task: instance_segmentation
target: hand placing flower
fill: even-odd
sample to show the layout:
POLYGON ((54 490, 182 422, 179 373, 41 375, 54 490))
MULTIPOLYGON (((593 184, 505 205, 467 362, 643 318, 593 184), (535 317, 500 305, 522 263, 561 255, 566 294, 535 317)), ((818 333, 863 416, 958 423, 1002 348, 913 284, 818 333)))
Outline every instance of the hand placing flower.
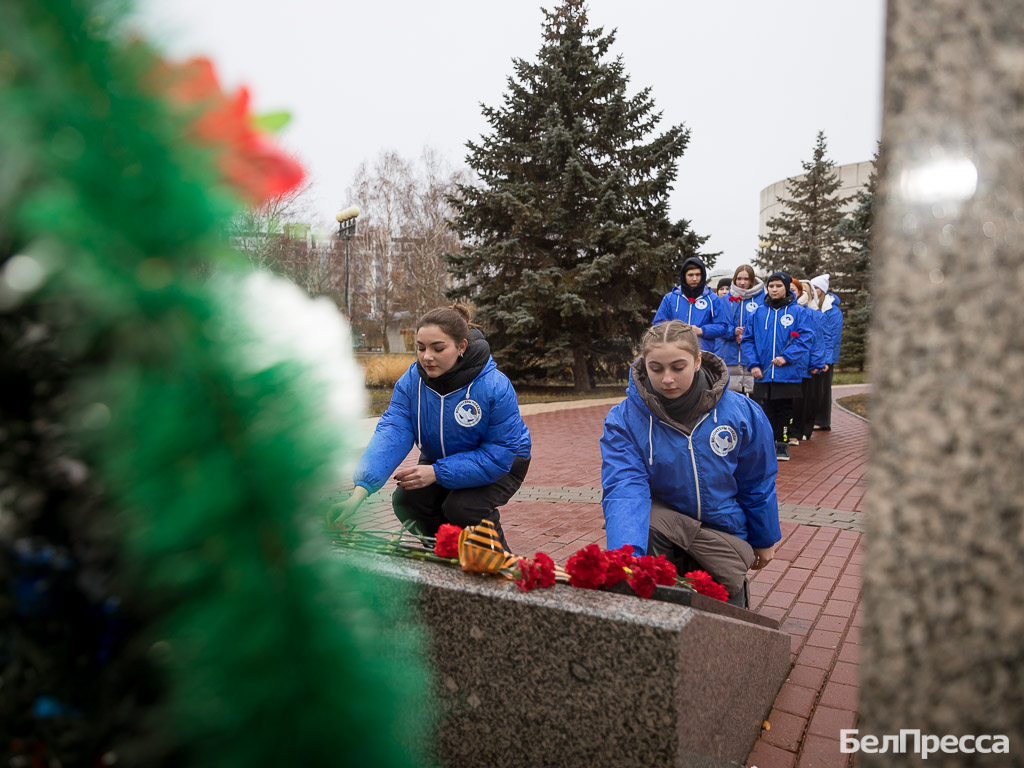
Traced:
POLYGON ((436 475, 433 466, 428 464, 423 465, 418 465, 396 472, 394 476, 400 487, 406 490, 413 490, 423 488, 436 483, 436 475))

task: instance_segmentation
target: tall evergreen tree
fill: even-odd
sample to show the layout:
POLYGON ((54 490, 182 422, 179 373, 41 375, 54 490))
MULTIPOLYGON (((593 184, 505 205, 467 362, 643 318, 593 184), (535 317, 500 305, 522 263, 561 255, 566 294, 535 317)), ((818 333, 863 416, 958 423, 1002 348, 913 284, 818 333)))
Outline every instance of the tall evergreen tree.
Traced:
POLYGON ((781 213, 767 222, 769 233, 761 235, 761 240, 767 244, 761 251, 756 261, 759 268, 766 273, 780 269, 795 275, 810 277, 843 268, 845 248, 839 229, 845 207, 850 198, 839 195, 840 179, 834 169, 835 163, 826 157, 827 147, 824 132, 819 131, 811 160, 802 162, 805 174, 790 181, 788 188, 789 197, 783 201, 781 213))
POLYGON ((874 199, 877 186, 877 166, 880 151, 876 151, 873 161, 873 167, 867 183, 855 195, 856 207, 840 224, 839 233, 849 247, 848 256, 844 261, 842 269, 835 270, 832 282, 833 290, 840 296, 845 315, 845 320, 840 361, 840 367, 863 369, 866 355, 867 338, 871 309, 872 256, 871 239, 874 199))
POLYGON ((472 299, 479 309, 495 356, 508 372, 561 378, 571 370, 576 390, 589 390, 593 373, 629 362, 633 342, 650 322, 661 296, 674 282, 679 265, 707 239, 692 232, 686 220, 669 221, 667 198, 677 174, 676 162, 688 144, 689 132, 682 124, 653 136, 660 120, 648 87, 630 98, 626 93, 628 80, 621 57, 607 58, 616 34, 589 28, 583 0, 565 0, 553 11, 544 10, 543 43, 535 63, 517 59, 501 108, 482 108, 492 132, 469 144, 468 163, 479 177, 479 185, 460 185, 453 225, 466 243, 461 252, 446 256, 456 284, 452 297, 472 299))

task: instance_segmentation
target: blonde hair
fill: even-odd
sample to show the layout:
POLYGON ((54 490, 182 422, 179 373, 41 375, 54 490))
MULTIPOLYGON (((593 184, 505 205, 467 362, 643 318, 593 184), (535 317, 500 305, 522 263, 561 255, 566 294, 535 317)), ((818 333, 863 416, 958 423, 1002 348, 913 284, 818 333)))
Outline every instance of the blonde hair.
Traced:
POLYGON ((693 326, 678 320, 671 320, 649 328, 644 334, 640 344, 642 356, 646 357, 647 353, 655 346, 663 344, 676 344, 697 358, 700 354, 699 339, 693 326))

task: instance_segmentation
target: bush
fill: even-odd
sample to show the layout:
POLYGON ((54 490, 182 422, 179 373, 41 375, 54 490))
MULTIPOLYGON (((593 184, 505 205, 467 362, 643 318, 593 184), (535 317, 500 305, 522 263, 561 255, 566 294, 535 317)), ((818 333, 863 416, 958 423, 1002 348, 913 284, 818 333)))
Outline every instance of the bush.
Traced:
POLYGON ((360 361, 364 366, 366 387, 393 388, 397 381, 416 359, 415 355, 403 354, 383 354, 377 355, 360 356, 360 361))

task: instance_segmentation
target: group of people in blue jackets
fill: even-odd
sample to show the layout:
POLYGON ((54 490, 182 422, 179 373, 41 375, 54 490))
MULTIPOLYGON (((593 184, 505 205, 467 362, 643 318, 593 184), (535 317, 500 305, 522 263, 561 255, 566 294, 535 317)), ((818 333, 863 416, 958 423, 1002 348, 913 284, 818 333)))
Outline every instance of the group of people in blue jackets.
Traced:
POLYGON ((729 388, 750 396, 762 406, 772 425, 778 461, 789 461, 789 447, 811 439, 813 430, 831 430, 831 385, 834 367, 839 358, 843 322, 839 298, 829 291, 829 274, 802 281, 778 270, 762 283, 748 264, 737 268, 726 292, 720 295, 708 286, 705 266, 699 258, 689 258, 682 265, 679 285, 665 295, 655 316, 655 324, 674 319, 697 326, 702 351, 712 352, 725 360, 730 376, 729 388))
MULTIPOLYGON (((706 268, 698 258, 683 263, 680 284, 665 296, 631 366, 625 400, 608 411, 601 440, 603 505, 608 550, 630 545, 636 554, 666 555, 681 571, 705 570, 728 590, 730 603, 747 606, 746 574, 770 563, 781 535, 775 484, 779 461, 787 450, 795 396, 803 392, 805 380, 831 370, 833 350, 825 344, 826 304, 838 314, 838 299, 828 292, 827 274, 810 281, 806 289, 783 272, 772 273, 762 285, 748 265, 736 269, 728 294, 719 298, 707 285, 706 268)), ((396 515, 421 536, 435 536, 441 524, 472 525, 492 520, 508 552, 498 510, 521 488, 531 459, 530 432, 521 418, 513 386, 492 360, 487 342, 464 305, 435 309, 420 318, 416 331, 417 360, 402 376, 355 471, 353 493, 328 516, 332 525, 345 521, 394 474, 398 486, 392 497, 396 515), (420 450, 417 465, 395 472, 414 445, 420 450)))

